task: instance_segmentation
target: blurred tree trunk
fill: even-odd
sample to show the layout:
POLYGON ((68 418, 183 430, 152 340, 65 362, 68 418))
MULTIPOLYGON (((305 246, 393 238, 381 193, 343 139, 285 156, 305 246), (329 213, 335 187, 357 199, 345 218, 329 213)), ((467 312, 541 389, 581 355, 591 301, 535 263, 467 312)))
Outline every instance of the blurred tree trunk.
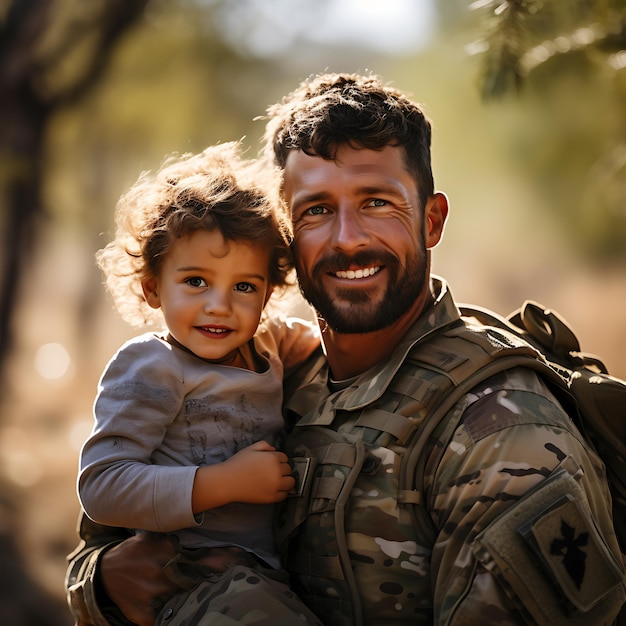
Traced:
POLYGON ((142 15, 149 0, 92 0, 88 3, 64 0, 12 0, 0 24, 0 200, 3 239, 0 254, 0 372, 12 347, 12 320, 25 268, 36 252, 40 225, 46 216, 42 200, 43 170, 46 144, 46 131, 53 115, 63 108, 77 103, 97 85, 105 70, 116 46, 126 32, 142 15))
MULTIPOLYGON (((0 10, 0 226, 2 233, 0 248, 0 389, 4 386, 2 373, 13 344, 12 337, 14 314, 21 289, 29 287, 25 277, 37 250, 40 228, 47 216, 42 198, 47 129, 53 116, 63 108, 77 103, 98 84, 117 45, 133 24, 140 19, 149 0, 13 0, 0 10)), ((70 623, 68 611, 49 598, 28 575, 10 529, 15 527, 10 520, 0 526, 1 570, 4 574, 0 592, 0 621, 16 626, 54 626, 70 623)), ((4 511, 4 518, 13 510, 11 506, 4 511)))

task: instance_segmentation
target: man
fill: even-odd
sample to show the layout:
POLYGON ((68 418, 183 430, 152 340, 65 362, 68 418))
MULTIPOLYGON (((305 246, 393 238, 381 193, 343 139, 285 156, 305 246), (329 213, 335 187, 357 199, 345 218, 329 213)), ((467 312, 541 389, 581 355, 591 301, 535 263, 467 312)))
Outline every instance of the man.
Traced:
MULTIPOLYGON (((586 445, 545 383, 529 369, 517 367, 481 382, 455 403, 413 465, 407 464, 413 440, 428 422, 434 398, 439 398, 471 355, 475 341, 498 342, 497 337, 467 328, 444 281, 430 275, 430 251, 441 239, 448 212, 447 197, 435 192, 430 163, 431 125, 417 105, 374 77, 322 75, 305 82, 284 101, 270 108, 266 136, 267 151, 283 171, 282 192, 292 214, 296 265, 302 292, 317 312, 323 332, 324 354, 301 372, 286 402, 286 414, 295 425, 286 442, 299 482, 276 527, 295 590, 326 624, 491 624, 558 623, 610 624, 624 600, 624 571, 611 520, 611 506, 602 464, 586 445)), ((69 596, 75 607, 86 605, 94 624, 99 605, 115 604, 140 625, 149 623, 147 605, 171 591, 159 568, 168 558, 166 547, 133 536, 122 543, 119 531, 99 529, 85 522, 82 534, 87 543, 70 564, 69 596)))

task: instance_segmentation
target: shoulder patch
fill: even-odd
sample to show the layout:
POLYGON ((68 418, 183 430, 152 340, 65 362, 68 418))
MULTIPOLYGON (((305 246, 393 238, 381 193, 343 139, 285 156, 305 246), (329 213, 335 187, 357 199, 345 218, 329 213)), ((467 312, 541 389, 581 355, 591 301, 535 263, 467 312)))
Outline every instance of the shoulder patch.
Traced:
POLYGON ((552 581, 564 594, 569 602, 579 610, 585 612, 589 611, 600 598, 604 597, 622 577, 620 571, 613 563, 607 548, 590 519, 584 512, 580 503, 570 493, 518 531, 546 568, 552 581))
POLYGON ((472 547, 478 561, 516 595, 537 623, 555 626, 584 626, 595 623, 604 623, 605 615, 615 615, 625 600, 622 570, 602 538, 588 509, 583 491, 570 467, 571 457, 567 457, 550 477, 505 512, 476 537, 472 547))

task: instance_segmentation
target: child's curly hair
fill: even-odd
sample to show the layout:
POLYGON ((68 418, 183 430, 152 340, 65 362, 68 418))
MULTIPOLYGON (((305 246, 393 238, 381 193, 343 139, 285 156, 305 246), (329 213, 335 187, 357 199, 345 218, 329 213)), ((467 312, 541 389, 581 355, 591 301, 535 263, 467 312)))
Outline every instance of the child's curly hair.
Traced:
POLYGON ((162 319, 160 312, 151 308, 145 301, 141 284, 144 279, 158 276, 164 259, 174 241, 200 230, 219 230, 226 241, 249 242, 257 246, 266 246, 271 250, 269 281, 274 288, 288 286, 288 275, 294 267, 289 248, 291 237, 290 224, 272 178, 276 173, 256 162, 240 157, 239 143, 231 142, 208 148, 200 154, 172 155, 166 158, 157 173, 143 172, 135 184, 120 198, 115 211, 116 238, 96 254, 97 263, 104 273, 107 286, 113 297, 117 310, 126 321, 137 326, 162 319))

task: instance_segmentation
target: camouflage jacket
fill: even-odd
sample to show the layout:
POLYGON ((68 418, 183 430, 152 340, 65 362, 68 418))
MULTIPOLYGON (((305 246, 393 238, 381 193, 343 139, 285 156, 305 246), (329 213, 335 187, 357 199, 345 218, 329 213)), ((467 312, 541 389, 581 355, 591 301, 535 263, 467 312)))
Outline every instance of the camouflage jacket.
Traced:
POLYGON ((278 538, 296 592, 328 626, 412 624, 475 625, 540 623, 611 624, 624 600, 624 570, 611 519, 611 503, 602 464, 575 427, 545 383, 531 370, 520 366, 493 376, 469 391, 450 411, 417 463, 415 483, 423 485, 423 495, 403 482, 404 460, 415 432, 428 420, 429 402, 442 384, 449 386, 456 368, 464 362, 464 335, 479 332, 466 326, 445 284, 434 282, 439 294, 432 308, 421 317, 389 359, 339 391, 329 392, 327 364, 322 355, 287 399, 286 410, 294 425, 285 444, 300 480, 295 493, 289 499, 277 523, 278 538), (438 336, 439 367, 424 368, 421 359, 433 336, 438 336), (450 327, 457 328, 449 339, 440 339, 450 327), (425 515, 414 515, 419 506, 425 515))

